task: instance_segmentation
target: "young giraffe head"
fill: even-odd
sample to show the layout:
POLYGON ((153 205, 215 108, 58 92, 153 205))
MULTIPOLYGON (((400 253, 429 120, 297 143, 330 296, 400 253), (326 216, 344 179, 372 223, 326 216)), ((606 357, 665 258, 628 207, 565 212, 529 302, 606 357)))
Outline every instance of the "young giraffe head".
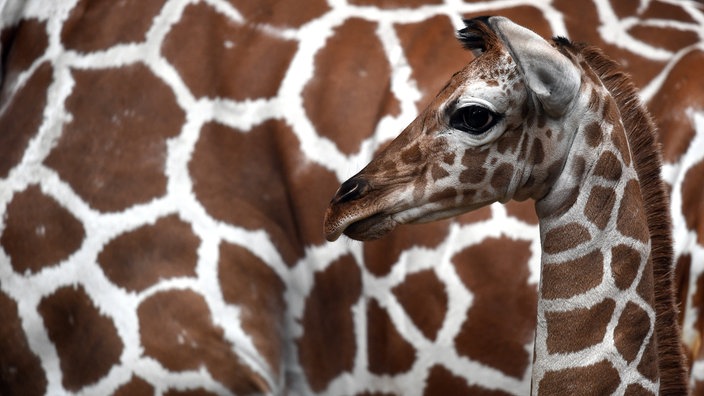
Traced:
POLYGON ((581 71, 568 58, 538 35, 502 17, 486 17, 465 21, 466 27, 458 32, 458 39, 478 57, 454 75, 428 107, 362 171, 341 185, 326 212, 325 231, 328 240, 336 240, 342 232, 354 239, 375 239, 389 232, 398 224, 430 221, 473 210, 497 201, 540 199, 550 190, 551 183, 561 172, 579 120, 570 119, 570 109, 582 85, 591 83, 580 79, 581 71))

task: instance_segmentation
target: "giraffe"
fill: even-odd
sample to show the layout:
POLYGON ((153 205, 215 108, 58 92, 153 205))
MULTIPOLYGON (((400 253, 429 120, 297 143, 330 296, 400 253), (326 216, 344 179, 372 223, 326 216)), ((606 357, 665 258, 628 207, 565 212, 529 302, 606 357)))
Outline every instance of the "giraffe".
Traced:
POLYGON ((341 185, 325 215, 325 233, 331 242, 343 233, 358 240, 377 239, 401 224, 432 221, 498 202, 534 199, 540 222, 542 255, 533 376, 535 394, 568 394, 578 392, 606 394, 642 391, 682 394, 687 393, 683 356, 679 349, 679 336, 670 273, 672 259, 665 193, 660 177, 660 164, 654 138, 654 124, 638 101, 627 77, 594 48, 578 48, 565 39, 555 39, 556 48, 532 32, 500 16, 465 20, 467 26, 458 33, 464 46, 480 55, 454 76, 419 117, 359 173, 341 185))
POLYGON ((361 0, 291 2, 271 0, 25 1, 0 1, 0 373, 0 394, 141 394, 152 395, 219 394, 373 395, 526 394, 530 389, 539 261, 539 233, 532 207, 522 204, 495 205, 451 220, 401 228, 374 243, 326 242, 319 228, 329 194, 424 108, 449 76, 471 58, 452 38, 462 17, 501 13, 545 36, 562 35, 597 44, 629 70, 660 127, 665 159, 663 175, 671 187, 683 328, 695 391, 704 377, 704 354, 699 346, 702 269, 701 212, 701 97, 696 85, 702 50, 702 8, 697 2, 643 1, 492 1, 466 2, 427 0, 374 2, 361 0))

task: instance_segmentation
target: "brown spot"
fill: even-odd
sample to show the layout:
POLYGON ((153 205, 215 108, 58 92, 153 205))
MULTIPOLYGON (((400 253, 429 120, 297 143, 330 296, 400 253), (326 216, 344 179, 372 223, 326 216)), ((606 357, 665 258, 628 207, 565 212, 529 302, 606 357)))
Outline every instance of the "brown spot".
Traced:
POLYGON ((635 358, 644 342, 650 328, 650 319, 647 312, 632 302, 628 302, 621 315, 614 331, 614 342, 617 349, 624 359, 630 364, 635 358))
POLYGON ((456 375, 441 365, 436 365, 430 368, 426 381, 426 385, 423 396, 440 395, 462 395, 485 396, 507 396, 508 394, 502 391, 495 390, 491 390, 475 385, 469 386, 466 379, 456 375))
POLYGON ((652 98, 648 106, 658 127, 658 131, 666 131, 666 133, 658 133, 657 138, 662 144, 663 157, 666 162, 677 162, 691 145, 692 140, 696 134, 695 126, 690 115, 692 111, 700 111, 704 109, 704 90, 698 88, 704 85, 704 75, 696 68, 704 63, 704 52, 700 49, 694 49, 687 52, 673 65, 662 84, 659 90, 652 98))
POLYGON ((422 247, 433 249, 445 241, 449 231, 449 221, 445 220, 419 225, 406 225, 397 227, 394 232, 378 240, 363 243, 364 265, 370 272, 376 276, 385 276, 390 272, 393 266, 399 259, 403 252, 414 247, 422 247))
POLYGON ((419 163, 423 158, 420 147, 417 143, 412 146, 401 153, 401 159, 404 163, 412 165, 419 165, 419 163))
POLYGON ((64 125, 63 132, 56 146, 47 158, 45 164, 58 171, 61 178, 69 183, 75 191, 93 207, 101 211, 119 211, 135 204, 147 202, 165 193, 167 180, 164 172, 167 149, 167 139, 178 134, 184 121, 184 113, 177 105, 172 91, 163 81, 155 77, 147 67, 139 63, 123 67, 93 70, 74 70, 72 74, 76 84, 71 95, 66 101, 66 108, 72 115, 71 121, 64 125), (90 166, 86 166, 86 159, 90 159, 90 166))
POLYGON ((630 16, 636 15, 637 12, 640 5, 640 0, 621 0, 612 4, 612 8, 616 14, 620 19, 630 16))
POLYGON ((656 381, 658 379, 659 367, 657 352, 654 342, 655 342, 655 337, 651 337, 646 347, 640 362, 637 369, 641 374, 647 378, 652 381, 656 381))
POLYGON ((133 375, 130 381, 120 386, 115 392, 112 396, 121 396, 144 395, 155 395, 155 388, 149 383, 143 379, 137 376, 133 375))
POLYGON ((629 145, 625 135, 625 133, 621 124, 614 124, 612 131, 612 140, 615 146, 618 150, 625 165, 630 166, 631 159, 629 145))
POLYGON ((602 230, 607 226, 611 217, 613 208, 616 201, 616 194, 613 188, 608 188, 595 185, 591 190, 586 204, 584 210, 584 214, 587 219, 602 230))
POLYGON ((561 263, 549 264, 544 265, 541 273, 542 293, 544 299, 568 298, 588 291, 597 286, 601 283, 603 275, 603 256, 600 251, 595 250, 580 258, 561 263))
POLYGON ((438 191, 430 195, 428 199, 429 202, 438 202, 456 197, 459 195, 456 189, 452 187, 448 187, 440 191, 438 191))
POLYGON ((688 169, 681 187, 682 203, 681 212, 683 215, 688 229, 696 232, 697 238, 697 242, 704 247, 704 189, 701 187, 704 186, 704 161, 701 161, 688 169))
POLYGON ((467 61, 467 55, 457 43, 447 39, 455 34, 453 25, 448 17, 444 15, 439 15, 416 23, 402 24, 395 25, 402 48, 412 70, 411 78, 417 82, 419 89, 423 96, 417 103, 418 109, 424 109, 434 97, 447 82, 447 77, 464 67, 467 61), (432 58, 434 62, 427 62, 432 58))
POLYGON ((647 390, 639 384, 633 383, 628 385, 624 393, 624 396, 634 396, 649 395, 653 395, 653 393, 647 390))
POLYGON ((621 382, 618 371, 612 367, 608 361, 603 361, 589 366, 568 369, 557 371, 547 372, 539 384, 539 393, 548 395, 569 395, 584 394, 585 390, 594 395, 603 395, 612 394, 617 388, 621 382))
MULTIPOLYGON (((322 218, 330 194, 317 190, 323 186, 313 182, 307 187, 316 189, 320 196, 311 202, 320 211, 317 218, 297 220, 298 213, 291 210, 293 193, 288 188, 291 184, 289 172, 302 166, 293 162, 299 158, 299 142, 288 126, 278 121, 268 121, 245 133, 229 128, 217 123, 208 123, 203 126, 189 166, 190 174, 194 181, 194 193, 209 214, 219 220, 253 230, 265 229, 287 265, 293 266, 303 254, 303 242, 299 240, 301 233, 300 226, 316 220, 315 229, 319 235, 322 218), (290 160, 293 168, 287 166, 290 160)), ((303 202, 297 200, 294 208, 298 209, 303 202)), ((336 179, 329 189, 335 191, 336 179)), ((310 197, 310 190, 303 196, 310 197)))
POLYGON ((296 42, 275 37, 256 28, 255 24, 240 24, 234 22, 205 3, 198 3, 185 8, 180 21, 172 27, 162 46, 162 53, 170 63, 174 65, 184 82, 196 97, 223 97, 239 100, 275 97, 297 48, 296 42), (256 78, 252 78, 252 70, 256 70, 256 78))
POLYGON ((572 173, 575 177, 576 179, 581 180, 585 177, 584 176, 586 168, 586 159, 583 157, 585 156, 577 155, 574 161, 572 169, 572 173))
MULTIPOLYGON (((43 114, 47 101, 47 89, 52 80, 53 69, 49 63, 43 63, 32 75, 11 97, 6 97, 5 88, 9 88, 7 80, 3 85, 3 90, 0 100, 3 110, 0 114, 0 145, 3 153, 0 157, 0 177, 4 178, 8 176, 10 170, 20 162, 29 141, 36 133, 43 120, 43 114)), ((14 70, 3 70, 4 73, 18 72, 14 70)))
POLYGON ((576 352, 597 344, 603 340, 606 333, 606 329, 614 311, 616 303, 611 299, 606 299, 590 308, 581 308, 565 312, 546 312, 545 316, 547 324, 547 348, 549 353, 565 353, 576 352))
POLYGON ((646 217, 643 206, 641 191, 638 183, 635 179, 628 182, 625 188, 618 213, 617 226, 618 231, 625 236, 631 237, 642 242, 646 242, 649 238, 649 234, 646 217))
POLYGON ((130 291, 142 291, 164 279, 179 277, 195 276, 195 269, 197 258, 198 238, 194 236, 190 226, 182 221, 175 215, 159 219, 154 225, 146 225, 134 231, 123 234, 108 243, 98 256, 98 262, 107 277, 116 284, 130 291))
POLYGON ((228 303, 238 305, 241 310, 240 317, 243 329, 252 339, 259 352, 268 361, 271 371, 277 374, 279 369, 282 365, 283 342, 284 334, 283 323, 286 307, 283 297, 285 285, 276 273, 260 259, 243 247, 223 242, 220 247, 220 257, 218 265, 218 277, 224 300, 228 303))
POLYGON ((394 375, 406 372, 411 369, 415 360, 416 354, 414 347, 402 337, 386 311, 382 308, 376 300, 372 299, 367 303, 367 322, 368 326, 367 337, 368 368, 370 372, 379 375, 394 375))
POLYGON ((214 323, 208 306, 204 298, 191 289, 162 291, 155 293, 142 302, 137 311, 140 328, 140 336, 145 355, 156 359, 165 369, 176 372, 206 368, 213 378, 236 394, 264 393, 270 392, 267 383, 240 360, 233 352, 233 346, 224 337, 223 329, 214 323))
POLYGON ((434 181, 436 181, 445 177, 449 176, 449 173, 437 163, 435 163, 431 165, 431 175, 434 181))
POLYGON ((163 0, 152 0, 148 1, 136 0, 129 0, 118 2, 93 2, 86 0, 81 0, 72 10, 62 27, 61 36, 61 42, 65 47, 82 52, 88 52, 106 49, 114 45, 141 42, 145 40, 146 31, 151 28, 155 16, 159 13, 164 2, 163 0))
POLYGON ((534 165, 538 165, 542 163, 544 159, 544 152, 542 142, 540 139, 534 139, 534 142, 532 148, 532 152, 531 159, 534 165))
POLYGON ((615 284, 619 289, 624 290, 630 287, 634 279, 636 278, 641 261, 641 256, 639 252, 628 246, 621 244, 612 248, 611 269, 615 284))
POLYGON ((649 256, 642 274, 640 282, 636 288, 636 291, 646 302, 651 303, 654 301, 654 291, 653 272, 653 268, 652 257, 649 256))
POLYGON ((96 382, 107 374, 114 365, 119 363, 123 345, 111 318, 104 316, 93 304, 88 294, 80 287, 63 287, 58 289, 52 294, 43 298, 36 309, 42 317, 50 340, 55 345, 59 358, 59 362, 62 374, 62 385, 68 390, 77 391, 83 387, 96 382))
POLYGON ((19 316, 17 304, 4 293, 0 291, 0 316, 2 320, 2 326, 0 326, 0 365, 0 395, 18 395, 37 396, 46 394, 47 378, 42 368, 40 358, 31 350, 19 316))
POLYGON ((576 222, 572 222, 565 225, 556 227, 548 231, 543 242, 543 251, 544 251, 550 254, 556 254, 573 248, 580 245, 585 242, 589 241, 591 237, 588 230, 583 226, 576 222))
POLYGON ((477 184, 484 180, 486 174, 486 170, 484 166, 486 163, 490 150, 484 150, 480 151, 473 149, 467 149, 463 155, 462 160, 462 164, 466 169, 460 173, 460 182, 465 184, 469 183, 473 184, 477 184))
POLYGON ((524 347, 533 341, 536 316, 537 297, 535 286, 527 282, 530 275, 527 263, 531 256, 530 241, 516 241, 505 237, 496 239, 490 238, 477 245, 465 249, 451 259, 461 280, 474 295, 474 301, 467 314, 467 318, 454 341, 458 354, 490 366, 512 377, 521 379, 530 365, 530 355, 524 347))
POLYGON ((443 162, 449 165, 453 165, 454 163, 455 157, 455 153, 445 153, 443 157, 443 162))
POLYGON ((361 291, 361 274, 351 255, 341 257, 321 272, 317 272, 314 277, 314 286, 307 298, 301 324, 305 332, 297 342, 299 359, 313 392, 320 392, 335 378, 342 373, 353 369, 356 346, 352 307, 359 299, 361 291), (334 345, 334 348, 321 348, 321 345, 334 345))
POLYGON ((609 151, 605 151, 599 158, 594 168, 594 174, 613 181, 620 179, 622 174, 622 167, 621 163, 615 155, 609 151))
POLYGON ((600 125, 596 122, 592 122, 584 127, 584 132, 587 143, 592 147, 597 147, 602 141, 602 137, 603 133, 600 125))
POLYGON ((43 194, 38 186, 32 185, 25 190, 16 194, 8 205, 5 215, 5 227, 0 238, 0 243, 5 251, 10 257, 12 268, 19 273, 31 272, 35 273, 47 267, 58 264, 79 249, 85 236, 85 231, 81 223, 68 211, 53 199, 43 194))
POLYGON ((493 174, 491 178, 491 186, 496 190, 508 188, 514 170, 513 166, 507 163, 502 163, 495 169, 493 174))
MULTIPOLYGON (((521 150, 521 154, 527 154, 526 151, 527 138, 521 133, 523 131, 520 129, 515 129, 511 130, 507 130, 496 142, 496 147, 497 151, 501 154, 511 153, 515 153, 515 152, 519 145, 519 143, 522 144, 521 150)), ((519 157, 520 160, 524 157, 519 157)))
POLYGON ((430 340, 434 340, 444 321, 448 306, 448 298, 446 293, 444 284, 440 281, 432 270, 425 270, 407 275, 404 281, 391 290, 412 321, 419 329, 424 336, 430 340))
POLYGON ((505 206, 508 215, 516 218, 526 223, 536 225, 538 224, 538 218, 535 209, 535 205, 533 201, 528 201, 528 200, 520 202, 512 200, 508 202, 505 206))
POLYGON ((293 2, 270 0, 264 0, 253 2, 246 0, 229 0, 241 14, 242 13, 247 22, 255 26, 259 24, 269 24, 277 26, 290 27, 298 27, 319 17, 329 10, 329 7, 324 0, 312 0, 306 3, 306 7, 300 7, 300 5, 293 2))
MULTIPOLYGON (((343 153, 350 154, 358 151, 362 141, 373 134, 380 119, 387 115, 397 115, 400 111, 400 105, 390 88, 390 67, 383 47, 376 32, 378 24, 358 18, 350 18, 334 30, 326 44, 315 56, 315 75, 307 84, 302 94, 306 113, 320 135, 331 139, 343 153)), ((246 79, 251 79, 248 73, 244 73, 246 79)))
MULTIPOLYGON (((634 25, 627 32, 637 40, 641 40, 656 47, 677 50, 698 43, 700 39, 698 33, 695 31, 682 30, 675 27, 654 26, 634 25)), ((659 19, 663 18, 663 14, 656 17, 659 19)))

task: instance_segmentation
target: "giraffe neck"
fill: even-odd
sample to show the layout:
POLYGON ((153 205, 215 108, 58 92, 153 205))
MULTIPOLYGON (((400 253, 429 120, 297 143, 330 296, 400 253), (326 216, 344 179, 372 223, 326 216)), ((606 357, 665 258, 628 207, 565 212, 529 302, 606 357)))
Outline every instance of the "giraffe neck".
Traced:
POLYGON ((534 393, 567 392, 593 390, 584 383, 585 378, 599 378, 596 394, 605 394, 649 390, 655 393, 685 394, 687 381, 672 291, 672 249, 667 199, 660 173, 660 159, 656 147, 654 126, 629 79, 615 64, 594 48, 580 46, 566 49, 577 54, 592 80, 601 80, 603 87, 583 94, 570 122, 580 124, 579 128, 567 129, 577 131, 562 172, 547 195, 535 203, 540 220, 542 250, 541 277, 533 375, 534 393))
MULTIPOLYGON (((623 393, 631 383, 657 393, 658 369, 657 356, 651 340, 655 341, 655 317, 652 270, 648 226, 636 171, 631 161, 621 122, 598 124, 603 134, 598 140, 587 131, 596 125, 581 125, 575 137, 563 171, 548 194, 536 204, 540 219, 542 249, 541 276, 535 349, 534 392, 542 394, 562 394, 566 383, 577 389, 591 389, 597 394, 623 393)), ((579 119, 594 119, 587 114, 579 119)))

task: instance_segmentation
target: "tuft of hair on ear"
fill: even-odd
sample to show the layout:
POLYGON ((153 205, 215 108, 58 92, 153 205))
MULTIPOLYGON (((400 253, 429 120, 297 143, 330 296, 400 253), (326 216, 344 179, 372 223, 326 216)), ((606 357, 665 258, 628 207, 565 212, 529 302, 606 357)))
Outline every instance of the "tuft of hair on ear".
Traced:
POLYGON ((457 38, 465 49, 472 51, 476 55, 485 51, 486 49, 485 31, 480 26, 480 24, 485 25, 490 17, 488 16, 479 17, 470 19, 463 19, 465 27, 457 32, 457 38))

